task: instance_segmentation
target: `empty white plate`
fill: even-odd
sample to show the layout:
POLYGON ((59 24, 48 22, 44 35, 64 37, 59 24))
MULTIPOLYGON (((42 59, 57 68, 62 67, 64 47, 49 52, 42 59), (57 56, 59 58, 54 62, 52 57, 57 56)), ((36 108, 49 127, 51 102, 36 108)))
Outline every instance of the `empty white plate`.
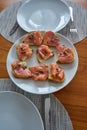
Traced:
POLYGON ((17 15, 17 19, 18 23, 22 29, 28 32, 34 30, 38 30, 42 31, 51 30, 55 32, 60 30, 66 26, 70 19, 70 13, 67 3, 66 5, 63 1, 59 0, 27 0, 19 9, 17 15))
POLYGON ((0 130, 44 130, 44 128, 43 124, 42 119, 37 108, 36 107, 31 101, 21 94, 14 92, 9 91, 5 92, 0 92, 0 130))

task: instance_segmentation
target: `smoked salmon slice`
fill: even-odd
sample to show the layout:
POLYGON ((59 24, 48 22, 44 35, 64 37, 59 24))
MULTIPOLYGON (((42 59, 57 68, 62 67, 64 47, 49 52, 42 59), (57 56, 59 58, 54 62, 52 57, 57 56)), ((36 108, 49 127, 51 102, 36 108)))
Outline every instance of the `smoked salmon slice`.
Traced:
POLYGON ((21 61, 18 60, 14 61, 11 65, 13 75, 17 78, 30 78, 31 76, 31 72, 27 67, 27 65, 25 61, 21 61))
POLYGON ((37 52, 37 58, 40 63, 43 62, 43 61, 48 59, 52 57, 53 55, 54 57, 54 54, 52 50, 46 45, 42 45, 38 47, 37 52))
POLYGON ((55 46, 55 47, 59 45, 60 44, 59 39, 59 38, 54 32, 50 31, 45 31, 47 32, 44 32, 43 40, 43 44, 50 46, 55 46))
POLYGON ((70 63, 74 61, 74 53, 72 49, 64 45, 60 45, 56 47, 57 51, 58 57, 57 63, 70 63))
POLYGON ((40 31, 33 31, 31 32, 30 32, 24 36, 23 41, 23 43, 28 43, 30 45, 41 45, 42 43, 43 37, 40 31))
POLYGON ((55 63, 51 63, 53 64, 50 64, 50 67, 49 78, 47 79, 58 82, 63 82, 65 77, 65 75, 64 71, 62 67, 55 63))
POLYGON ((38 80, 44 81, 45 80, 48 78, 48 66, 44 64, 42 65, 34 66, 29 68, 30 72, 31 70, 32 78, 37 81, 38 80))
POLYGON ((23 61, 30 57, 31 57, 33 51, 32 50, 29 46, 28 44, 21 43, 17 45, 16 50, 17 54, 19 59, 23 61))

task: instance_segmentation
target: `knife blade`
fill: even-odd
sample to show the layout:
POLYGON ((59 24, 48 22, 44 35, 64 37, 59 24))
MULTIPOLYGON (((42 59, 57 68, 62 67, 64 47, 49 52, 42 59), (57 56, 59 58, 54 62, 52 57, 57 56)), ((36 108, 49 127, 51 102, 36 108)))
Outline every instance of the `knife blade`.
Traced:
POLYGON ((47 97, 45 100, 45 124, 46 130, 50 130, 50 110, 51 106, 50 101, 50 97, 47 97))
POLYGON ((9 33, 10 36, 15 33, 15 32, 19 26, 18 22, 16 21, 11 30, 9 33))

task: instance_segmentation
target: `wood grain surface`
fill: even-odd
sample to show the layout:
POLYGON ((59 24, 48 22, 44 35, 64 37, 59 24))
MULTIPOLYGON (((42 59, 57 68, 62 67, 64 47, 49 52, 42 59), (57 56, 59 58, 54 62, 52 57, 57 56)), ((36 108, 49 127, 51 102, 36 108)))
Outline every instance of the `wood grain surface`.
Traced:
POLYGON ((86 10, 87 8, 87 0, 69 0, 67 1, 71 1, 79 4, 85 8, 86 10))
MULTIPOLYGON (((61 101, 61 102, 65 107, 69 114, 72 122, 73 124, 74 130, 87 130, 87 36, 86 38, 76 44, 75 45, 76 49, 78 53, 79 59, 79 63, 78 70, 73 80, 63 89, 53 94, 61 101)), ((9 42, 0 35, 0 78, 9 78, 6 67, 6 61, 7 55, 9 50, 12 45, 13 44, 9 42)), ((19 0, 0 0, 0 11, 12 3, 17 1, 19 0)))

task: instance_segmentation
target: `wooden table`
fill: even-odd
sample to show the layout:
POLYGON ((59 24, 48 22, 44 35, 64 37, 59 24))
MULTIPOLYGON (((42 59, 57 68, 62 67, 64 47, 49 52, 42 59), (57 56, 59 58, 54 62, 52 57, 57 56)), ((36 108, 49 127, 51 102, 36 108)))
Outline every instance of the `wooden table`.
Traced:
MULTIPOLYGON (((87 37, 81 41, 76 44, 75 45, 76 49, 78 53, 79 59, 79 65, 78 70, 73 80, 63 89, 53 94, 61 101, 61 103, 64 105, 70 116, 71 120, 73 124, 74 130, 87 130, 87 37)), ((13 44, 9 42, 0 35, 0 78, 9 78, 6 68, 6 61, 7 55, 9 50, 12 45, 13 44)), ((4 0, 0 0, 0 11, 12 3, 13 2, 18 0, 7 0, 9 1, 4 0)))

